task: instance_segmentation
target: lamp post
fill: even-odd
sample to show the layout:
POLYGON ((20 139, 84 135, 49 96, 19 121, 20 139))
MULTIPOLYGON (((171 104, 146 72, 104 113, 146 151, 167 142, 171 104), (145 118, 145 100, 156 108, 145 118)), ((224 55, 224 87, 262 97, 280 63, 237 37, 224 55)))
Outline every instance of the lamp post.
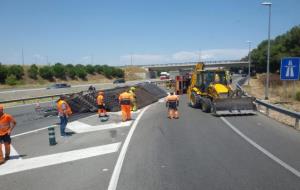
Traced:
POLYGON ((265 100, 268 100, 269 98, 269 69, 270 53, 270 33, 271 17, 271 9, 272 3, 270 2, 265 2, 261 3, 262 5, 270 7, 269 8, 269 16, 268 33, 268 43, 267 60, 267 74, 266 78, 265 93, 265 100))
POLYGON ((250 84, 250 80, 251 70, 251 41, 247 41, 249 47, 248 60, 248 86, 250 84))

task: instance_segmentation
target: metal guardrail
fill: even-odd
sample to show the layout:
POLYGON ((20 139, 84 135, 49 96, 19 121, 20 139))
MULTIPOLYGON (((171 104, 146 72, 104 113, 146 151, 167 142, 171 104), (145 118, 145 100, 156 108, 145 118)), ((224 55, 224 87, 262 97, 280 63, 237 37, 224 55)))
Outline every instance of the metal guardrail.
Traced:
POLYGON ((17 99, 8 100, 0 101, 0 104, 10 103, 17 102, 21 102, 25 103, 25 101, 34 100, 40 99, 51 98, 58 97, 62 95, 70 95, 75 93, 63 93, 61 94, 50 95, 44 96, 31 97, 27 98, 17 99))
MULTIPOLYGON (((300 117, 300 112, 296 112, 296 111, 289 110, 280 106, 275 105, 264 101, 262 100, 256 99, 255 102, 258 106, 262 106, 266 107, 266 115, 269 115, 269 110, 272 110, 288 116, 295 118, 295 122, 294 127, 296 129, 300 129, 299 123, 300 117)), ((239 81, 238 82, 236 86, 243 91, 244 91, 242 87, 241 87, 247 80, 247 78, 244 78, 239 81)))

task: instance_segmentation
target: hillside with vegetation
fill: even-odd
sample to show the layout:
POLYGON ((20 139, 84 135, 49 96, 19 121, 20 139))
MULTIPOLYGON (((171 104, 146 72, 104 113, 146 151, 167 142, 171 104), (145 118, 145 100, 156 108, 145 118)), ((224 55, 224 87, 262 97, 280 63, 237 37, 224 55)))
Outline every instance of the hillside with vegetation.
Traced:
POLYGON ((65 65, 61 63, 57 63, 51 66, 49 65, 45 65, 43 66, 34 64, 29 66, 13 65, 4 65, 0 63, 0 86, 4 87, 8 86, 23 85, 42 85, 47 84, 53 82, 68 82, 75 83, 80 82, 105 81, 116 78, 124 78, 124 70, 118 68, 105 65, 83 65, 79 64, 75 65, 69 64, 65 65))
MULTIPOLYGON (((270 72, 275 73, 279 71, 280 67, 281 59, 284 57, 300 57, 300 25, 294 27, 284 34, 278 36, 270 41, 270 72)), ((256 72, 261 73, 266 72, 267 58, 267 52, 268 40, 264 40, 256 48, 251 51, 251 62, 256 72)), ((248 56, 247 56, 242 59, 243 60, 248 60, 248 56)))

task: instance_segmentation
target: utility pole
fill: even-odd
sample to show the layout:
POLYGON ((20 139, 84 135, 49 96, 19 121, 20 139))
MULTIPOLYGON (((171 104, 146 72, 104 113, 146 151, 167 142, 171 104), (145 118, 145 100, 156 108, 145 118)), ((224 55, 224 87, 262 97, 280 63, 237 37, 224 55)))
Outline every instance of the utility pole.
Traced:
POLYGON ((251 69, 251 41, 247 41, 247 42, 249 46, 248 61, 248 86, 250 83, 251 69))
POLYGON ((22 64, 24 67, 24 56, 23 47, 22 50, 22 64))
POLYGON ((269 72, 270 62, 269 64, 270 60, 270 35, 271 19, 271 9, 272 3, 270 2, 263 2, 262 5, 267 6, 268 6, 269 10, 269 14, 268 27, 268 43, 267 60, 267 74, 266 78, 265 93, 265 100, 268 100, 269 98, 269 72))

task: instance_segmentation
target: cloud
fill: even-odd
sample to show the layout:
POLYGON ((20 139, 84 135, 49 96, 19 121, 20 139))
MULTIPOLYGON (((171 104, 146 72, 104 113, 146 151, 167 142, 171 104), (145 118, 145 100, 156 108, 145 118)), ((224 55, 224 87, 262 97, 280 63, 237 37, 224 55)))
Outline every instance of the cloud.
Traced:
POLYGON ((168 54, 135 54, 129 55, 131 54, 124 55, 120 57, 120 61, 122 65, 130 65, 131 63, 131 57, 133 65, 150 64, 174 63, 185 62, 195 62, 200 60, 200 58, 205 61, 224 60, 231 60, 240 59, 245 56, 247 55, 248 51, 247 49, 210 49, 212 50, 194 51, 182 51, 176 52, 172 54, 166 55, 168 54))

